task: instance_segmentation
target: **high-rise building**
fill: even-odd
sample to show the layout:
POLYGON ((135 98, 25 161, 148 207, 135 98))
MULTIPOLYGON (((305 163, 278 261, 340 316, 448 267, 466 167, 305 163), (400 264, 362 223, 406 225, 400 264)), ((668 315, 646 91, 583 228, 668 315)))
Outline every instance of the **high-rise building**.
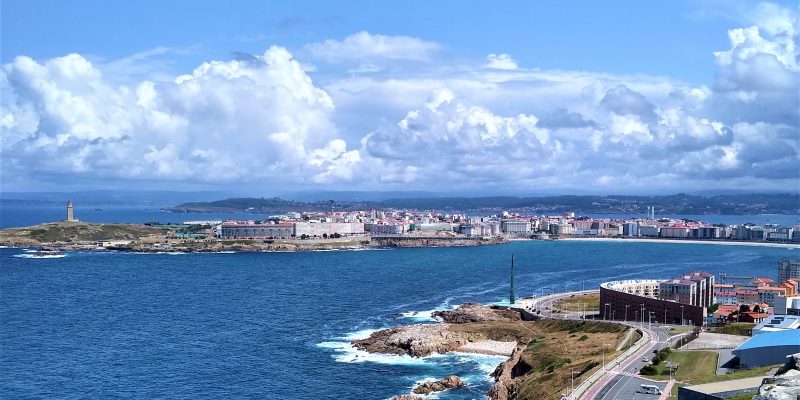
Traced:
POLYGON ((779 278, 778 281, 781 282, 794 278, 800 278, 800 260, 781 259, 778 263, 778 274, 779 278))

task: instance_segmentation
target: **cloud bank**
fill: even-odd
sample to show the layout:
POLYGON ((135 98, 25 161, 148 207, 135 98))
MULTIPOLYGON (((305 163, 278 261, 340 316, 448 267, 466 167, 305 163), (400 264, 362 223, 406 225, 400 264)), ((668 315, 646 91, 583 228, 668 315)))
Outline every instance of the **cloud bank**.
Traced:
POLYGON ((0 69, 0 146, 4 186, 89 180, 101 186, 104 181, 255 185, 261 188, 324 185, 362 189, 508 189, 567 188, 613 192, 658 189, 738 188, 800 190, 800 117, 797 16, 794 11, 763 3, 752 13, 753 25, 729 30, 730 47, 708 55, 717 68, 716 78, 707 85, 689 86, 662 77, 624 76, 582 71, 544 71, 521 66, 508 54, 498 53, 476 62, 443 60, 439 44, 408 36, 388 36, 359 32, 343 39, 307 44, 300 52, 314 62, 349 65, 345 73, 327 72, 324 83, 315 82, 288 49, 274 45, 259 55, 203 63, 188 74, 121 85, 104 74, 112 69, 96 65, 76 53, 39 62, 22 54, 0 69), (410 66, 386 72, 383 67, 399 61, 410 66))

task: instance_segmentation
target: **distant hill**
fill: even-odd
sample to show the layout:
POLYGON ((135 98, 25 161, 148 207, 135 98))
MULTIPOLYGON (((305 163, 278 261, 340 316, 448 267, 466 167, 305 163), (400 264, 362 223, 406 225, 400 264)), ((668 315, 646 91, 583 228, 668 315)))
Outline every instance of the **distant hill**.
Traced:
MULTIPOLYGON (((655 206, 657 214, 710 215, 724 214, 729 215, 780 214, 800 215, 800 195, 788 193, 762 194, 730 194, 710 196, 700 196, 680 193, 666 196, 594 195, 575 195, 532 197, 499 196, 495 197, 440 197, 401 198, 378 201, 336 201, 333 205, 335 210, 394 209, 407 209, 455 212, 495 211, 506 210, 533 213, 559 213, 571 211, 588 214, 616 213, 623 214, 645 214, 648 206, 655 206)), ((236 212, 249 211, 259 213, 277 213, 289 211, 329 211, 332 205, 327 201, 297 201, 278 198, 231 198, 217 201, 184 203, 168 209, 177 212, 236 212)))

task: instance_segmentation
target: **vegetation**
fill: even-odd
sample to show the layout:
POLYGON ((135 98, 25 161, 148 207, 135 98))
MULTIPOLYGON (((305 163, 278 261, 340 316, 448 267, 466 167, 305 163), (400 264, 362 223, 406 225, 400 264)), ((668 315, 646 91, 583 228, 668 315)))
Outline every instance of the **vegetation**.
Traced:
POLYGON ((11 228, 0 231, 0 242, 12 245, 35 245, 59 242, 92 242, 102 240, 134 240, 151 235, 157 235, 163 233, 163 229, 131 224, 100 224, 77 222, 58 222, 23 228, 11 228))
POLYGON ((713 326, 708 328, 708 332, 717 333, 728 334, 744 336, 750 336, 752 330, 755 325, 754 323, 730 323, 725 325, 717 326, 713 326))
POLYGON ((625 339, 627 328, 617 324, 594 321, 539 320, 529 325, 533 332, 513 371, 517 385, 517 399, 559 399, 561 394, 570 387, 571 379, 574 372, 576 386, 600 367, 603 354, 608 361, 618 354, 615 350, 618 344, 625 339))
MULTIPOLYGON (((772 213, 781 214, 797 214, 800 210, 800 194, 791 193, 718 195, 714 196, 697 196, 680 193, 675 195, 659 196, 627 196, 617 195, 605 196, 597 195, 577 196, 515 197, 507 196, 503 197, 407 198, 378 201, 339 201, 334 204, 338 210, 350 210, 374 208, 389 208, 431 210, 455 210, 460 211, 509 209, 513 210, 558 212, 575 211, 582 213, 625 213, 644 214, 647 206, 655 206, 658 214, 719 214, 748 215, 772 213)), ((260 198, 231 198, 217 201, 184 203, 174 207, 172 211, 204 211, 208 212, 247 211, 264 213, 290 211, 325 211, 330 209, 331 205, 329 201, 304 202, 264 197, 260 198)))
POLYGON ((589 294, 566 298, 560 300, 555 303, 554 308, 560 310, 565 310, 578 312, 584 310, 588 312, 594 312, 599 311, 599 292, 589 294))

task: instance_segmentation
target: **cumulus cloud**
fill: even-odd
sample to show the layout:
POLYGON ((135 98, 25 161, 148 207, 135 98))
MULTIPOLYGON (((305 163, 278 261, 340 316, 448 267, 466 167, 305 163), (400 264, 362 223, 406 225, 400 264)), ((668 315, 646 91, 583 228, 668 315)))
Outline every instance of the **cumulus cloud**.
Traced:
POLYGON ((337 63, 354 61, 360 63, 369 60, 428 60, 433 53, 439 49, 439 45, 435 43, 408 36, 388 36, 361 31, 346 37, 342 41, 331 39, 306 45, 305 48, 311 56, 328 62, 337 63))
POLYGON ((503 53, 489 55, 484 63, 416 63, 404 70, 402 61, 432 60, 440 46, 417 38, 359 33, 343 39, 310 44, 303 48, 315 62, 344 64, 339 74, 327 70, 324 87, 314 83, 303 66, 283 47, 272 47, 260 55, 237 54, 234 60, 204 62, 188 74, 162 79, 143 79, 127 86, 110 81, 103 68, 76 54, 40 61, 22 55, 3 67, 0 76, 0 145, 4 177, 59 181, 65 176, 221 183, 265 183, 279 185, 351 184, 360 188, 422 189, 456 187, 483 189, 588 188, 611 191, 740 187, 794 189, 800 176, 800 141, 796 15, 793 10, 762 4, 751 15, 753 25, 729 30, 730 46, 707 57, 718 67, 714 81, 695 87, 661 77, 613 75, 601 72, 519 69, 511 57, 503 53))
POLYGON ((189 74, 178 76, 171 82, 143 81, 134 87, 116 86, 107 82, 100 71, 80 55, 73 54, 40 63, 22 55, 3 67, 1 78, 3 99, 0 107, 4 172, 36 175, 69 175, 85 173, 101 177, 219 182, 253 181, 288 182, 346 180, 352 176, 350 169, 358 158, 358 150, 348 150, 345 142, 336 137, 337 129, 330 119, 335 107, 325 90, 317 88, 288 51, 280 47, 271 47, 263 54, 252 58, 202 63, 189 74))
POLYGON ((505 53, 497 54, 492 53, 487 56, 487 63, 484 65, 488 68, 498 69, 505 70, 515 70, 519 68, 515 60, 511 58, 511 56, 505 53))

